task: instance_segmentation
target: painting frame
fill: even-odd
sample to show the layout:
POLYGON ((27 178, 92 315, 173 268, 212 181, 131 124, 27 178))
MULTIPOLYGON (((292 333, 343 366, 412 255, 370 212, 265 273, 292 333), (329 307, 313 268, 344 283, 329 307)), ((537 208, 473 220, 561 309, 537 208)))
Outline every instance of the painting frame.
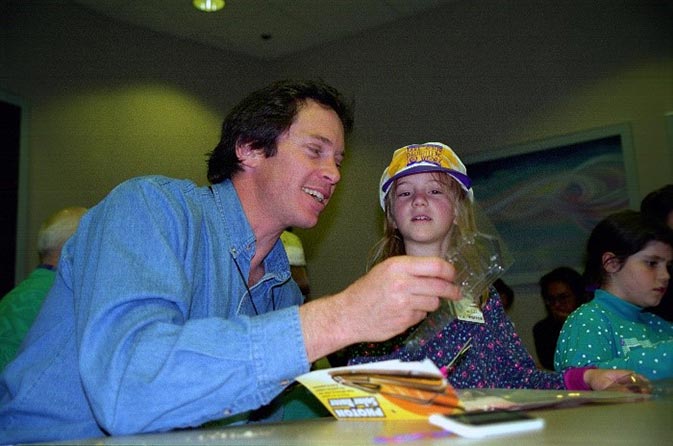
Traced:
POLYGON ((569 266, 582 272, 584 247, 591 228, 607 214, 626 208, 637 209, 639 202, 637 173, 631 127, 628 123, 620 123, 500 148, 466 157, 465 162, 469 174, 472 179, 479 212, 503 240, 514 262, 505 275, 505 280, 512 285, 535 284, 543 274, 558 266, 569 266))

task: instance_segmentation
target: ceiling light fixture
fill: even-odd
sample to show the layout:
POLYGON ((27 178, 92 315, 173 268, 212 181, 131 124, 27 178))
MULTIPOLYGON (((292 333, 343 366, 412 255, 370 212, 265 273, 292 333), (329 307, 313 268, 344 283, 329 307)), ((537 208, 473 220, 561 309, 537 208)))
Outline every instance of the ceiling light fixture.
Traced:
POLYGON ((208 12, 215 12, 220 10, 224 8, 225 4, 225 0, 193 0, 193 6, 201 11, 208 12))

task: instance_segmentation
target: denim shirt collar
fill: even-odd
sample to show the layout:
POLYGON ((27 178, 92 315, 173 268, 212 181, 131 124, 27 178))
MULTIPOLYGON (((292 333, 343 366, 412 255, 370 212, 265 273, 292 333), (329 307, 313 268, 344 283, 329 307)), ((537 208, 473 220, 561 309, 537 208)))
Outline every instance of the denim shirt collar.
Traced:
MULTIPOLYGON (((247 270, 256 248, 256 240, 254 234, 245 214, 237 192, 230 180, 225 180, 211 186, 216 205, 223 222, 224 232, 228 240, 227 250, 233 257, 237 259, 243 256, 247 270)), ((289 278, 290 274, 289 262, 280 238, 264 260, 265 276, 272 274, 277 281, 284 282, 289 278)))

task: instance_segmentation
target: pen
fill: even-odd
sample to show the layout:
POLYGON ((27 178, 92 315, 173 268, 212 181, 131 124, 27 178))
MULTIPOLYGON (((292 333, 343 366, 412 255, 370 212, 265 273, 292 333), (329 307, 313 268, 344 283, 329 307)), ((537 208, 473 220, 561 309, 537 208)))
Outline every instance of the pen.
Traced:
POLYGON ((466 342, 458 352, 448 364, 440 369, 443 373, 446 378, 449 374, 453 371, 460 361, 471 348, 471 344, 472 338, 469 338, 466 342))

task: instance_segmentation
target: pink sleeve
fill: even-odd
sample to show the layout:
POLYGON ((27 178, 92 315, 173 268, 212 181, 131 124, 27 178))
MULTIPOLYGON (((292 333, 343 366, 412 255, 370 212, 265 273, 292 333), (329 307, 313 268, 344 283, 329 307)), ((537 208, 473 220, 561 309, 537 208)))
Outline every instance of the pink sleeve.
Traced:
POLYGON ((584 382, 584 374, 586 370, 595 368, 597 367, 587 367, 569 368, 563 372, 564 381, 565 385, 568 390, 575 390, 584 391, 593 390, 584 382))

